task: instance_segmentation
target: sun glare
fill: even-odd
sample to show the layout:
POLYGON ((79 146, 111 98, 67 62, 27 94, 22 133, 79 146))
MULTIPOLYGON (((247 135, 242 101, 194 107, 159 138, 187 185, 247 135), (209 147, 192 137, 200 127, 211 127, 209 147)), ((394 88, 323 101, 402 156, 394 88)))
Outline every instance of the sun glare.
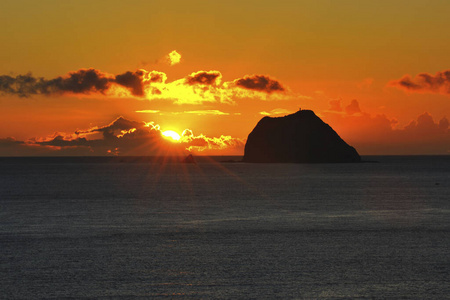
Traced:
POLYGON ((165 130, 167 131, 162 132, 162 135, 167 138, 171 138, 173 141, 177 141, 180 140, 180 135, 174 131, 170 130, 165 130))

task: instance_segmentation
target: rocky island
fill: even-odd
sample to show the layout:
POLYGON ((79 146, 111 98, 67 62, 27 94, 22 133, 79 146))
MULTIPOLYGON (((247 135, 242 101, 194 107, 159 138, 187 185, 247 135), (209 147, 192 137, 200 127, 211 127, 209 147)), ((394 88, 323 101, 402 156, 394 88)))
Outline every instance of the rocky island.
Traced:
POLYGON ((282 117, 263 117, 249 135, 245 146, 244 157, 242 161, 256 163, 339 163, 360 162, 361 158, 355 149, 346 143, 329 125, 325 123, 311 110, 300 110, 293 114, 282 117))

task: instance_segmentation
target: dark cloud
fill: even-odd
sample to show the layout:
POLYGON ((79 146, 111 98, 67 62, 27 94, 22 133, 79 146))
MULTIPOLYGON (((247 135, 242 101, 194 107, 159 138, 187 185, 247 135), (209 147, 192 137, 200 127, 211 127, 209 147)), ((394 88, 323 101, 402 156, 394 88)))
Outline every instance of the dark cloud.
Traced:
POLYGON ((447 71, 438 72, 434 75, 426 73, 422 73, 413 78, 412 79, 410 75, 406 75, 401 79, 389 82, 389 85, 397 87, 406 90, 415 92, 430 93, 438 93, 450 95, 450 70, 445 70, 447 71))
POLYGON ((251 76, 245 76, 242 78, 234 80, 234 84, 239 87, 246 89, 253 90, 261 92, 269 93, 276 92, 284 92, 285 88, 281 84, 281 83, 275 80, 263 75, 253 75, 251 76))
POLYGON ((66 77, 59 77, 49 80, 42 78, 34 78, 31 74, 21 75, 14 77, 6 75, 0 76, 0 92, 6 94, 14 94, 22 97, 26 97, 30 95, 41 94, 49 95, 50 94, 73 93, 77 94, 100 93, 104 93, 109 89, 112 79, 105 74, 93 69, 82 69, 75 72, 70 72, 66 77))
POLYGON ((144 86, 142 80, 143 72, 141 71, 131 72, 127 72, 116 76, 115 79, 116 83, 129 89, 133 95, 138 96, 143 96, 144 92, 144 86))
POLYGON ((122 131, 128 131, 132 129, 141 129, 145 127, 145 122, 138 122, 129 120, 122 117, 119 117, 111 123, 105 126, 101 127, 95 127, 85 131, 77 131, 76 134, 86 134, 98 132, 102 133, 104 138, 107 139, 114 138, 118 135, 122 133, 122 131))
POLYGON ((21 97, 25 97, 31 94, 35 94, 47 92, 42 88, 46 82, 43 78, 35 78, 30 74, 25 75, 19 75, 15 77, 10 76, 6 75, 0 75, 0 92, 3 94, 15 94, 21 97))
POLYGON ((38 142, 38 144, 47 146, 64 147, 85 146, 89 146, 89 141, 85 138, 67 139, 61 135, 57 135, 57 136, 50 140, 42 142, 38 142))
POLYGON ((25 142, 19 141, 18 141, 15 139, 11 137, 6 137, 8 138, 0 138, 0 145, 5 146, 20 144, 22 144, 25 142))
MULTIPOLYGON (((115 76, 115 83, 122 86, 127 88, 132 94, 132 95, 141 97, 144 96, 145 88, 152 83, 164 83, 166 79, 166 75, 164 73, 155 71, 150 72, 141 69, 134 72, 129 71, 119 75, 115 76)), ((152 93, 160 94, 161 92, 155 88, 152 93)))
POLYGON ((94 69, 82 69, 75 72, 69 73, 67 77, 59 77, 55 79, 48 81, 48 85, 51 90, 64 92, 79 93, 83 93, 98 92, 103 93, 110 87, 111 78, 108 78, 106 74, 100 72, 94 69))
POLYGON ((145 70, 138 70, 134 72, 127 72, 114 76, 102 72, 94 69, 81 69, 77 71, 68 73, 66 76, 48 80, 34 77, 30 74, 20 75, 14 77, 7 75, 0 76, 0 93, 5 94, 12 94, 24 97, 40 94, 44 95, 69 93, 78 94, 89 94, 94 93, 107 94, 113 85, 125 87, 133 96, 143 97, 147 88, 154 94, 159 94, 162 92, 156 88, 151 86, 152 83, 164 83, 166 79, 165 73, 155 71, 149 72, 145 70))
POLYGON ((59 155, 63 156, 86 155, 92 155, 92 151, 88 147, 76 146, 69 146, 61 147, 49 145, 39 145, 35 140, 27 141, 19 141, 13 138, 9 137, 9 138, 0 139, 0 152, 1 156, 50 156, 59 155))
POLYGON ((82 149, 87 147, 90 151, 90 155, 105 155, 109 153, 125 155, 157 155, 159 150, 167 148, 171 146, 167 141, 163 139, 161 133, 158 128, 153 127, 143 122, 137 122, 120 117, 106 126, 96 127, 83 131, 76 131, 77 138, 73 138, 72 136, 66 137, 62 135, 57 135, 50 139, 44 141, 36 142, 37 145, 55 147, 62 149, 69 147, 75 148, 79 147, 82 149), (102 138, 89 139, 89 134, 98 132, 103 134, 102 138))
POLYGON ((202 85, 216 85, 220 84, 220 81, 222 76, 220 72, 218 71, 199 71, 193 73, 186 77, 185 78, 185 83, 189 85, 201 84, 202 85))

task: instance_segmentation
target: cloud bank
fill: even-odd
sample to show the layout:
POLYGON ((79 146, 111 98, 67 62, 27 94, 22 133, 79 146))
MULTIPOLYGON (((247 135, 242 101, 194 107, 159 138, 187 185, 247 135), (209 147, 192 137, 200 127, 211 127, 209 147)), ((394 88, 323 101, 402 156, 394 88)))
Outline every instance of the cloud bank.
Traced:
POLYGON ((403 127, 399 127, 398 121, 394 118, 390 118, 383 114, 372 115, 360 109, 358 100, 352 100, 350 104, 345 107, 345 113, 341 107, 341 100, 332 100, 330 103, 330 109, 322 114, 324 121, 330 124, 335 131, 347 142, 356 148, 360 153, 367 154, 401 155, 406 154, 450 154, 450 128, 448 119, 444 117, 437 121, 427 112, 422 113, 403 127))
POLYGON ((234 103, 236 99, 249 98, 256 98, 264 100, 276 100, 285 99, 293 96, 280 82, 265 75, 249 75, 227 82, 222 82, 222 74, 215 70, 194 72, 180 79, 167 82, 167 75, 163 72, 141 69, 134 71, 129 71, 119 74, 109 74, 93 68, 89 69, 82 69, 51 79, 47 79, 40 77, 35 77, 30 74, 13 76, 7 75, 0 75, 0 95, 15 95, 21 97, 27 97, 35 95, 64 95, 68 94, 83 95, 99 95, 107 97, 132 97, 145 100, 164 99, 170 100, 177 104, 201 104, 205 102, 234 103))

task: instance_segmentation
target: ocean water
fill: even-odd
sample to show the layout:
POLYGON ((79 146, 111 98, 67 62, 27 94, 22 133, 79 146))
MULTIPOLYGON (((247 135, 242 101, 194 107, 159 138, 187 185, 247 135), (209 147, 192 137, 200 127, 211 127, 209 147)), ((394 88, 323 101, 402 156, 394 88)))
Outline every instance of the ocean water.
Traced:
POLYGON ((357 298, 450 299, 450 156, 362 157, 378 163, 342 164, 253 164, 221 162, 225 158, 197 158, 197 164, 181 164, 172 159, 129 158, 0 158, 0 299, 122 298, 267 299, 322 299, 357 298))

